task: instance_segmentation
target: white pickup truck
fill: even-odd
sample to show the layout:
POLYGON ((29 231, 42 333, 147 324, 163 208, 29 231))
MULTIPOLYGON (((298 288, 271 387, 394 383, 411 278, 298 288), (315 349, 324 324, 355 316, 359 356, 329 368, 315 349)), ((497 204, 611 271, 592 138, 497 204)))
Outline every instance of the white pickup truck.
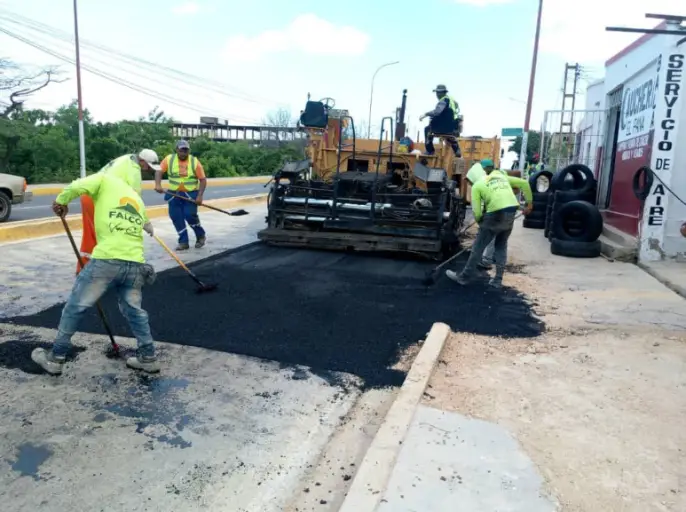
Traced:
POLYGON ((26 179, 22 177, 8 174, 0 173, 0 223, 5 222, 9 219, 13 205, 31 201, 33 197, 33 193, 28 191, 26 179))

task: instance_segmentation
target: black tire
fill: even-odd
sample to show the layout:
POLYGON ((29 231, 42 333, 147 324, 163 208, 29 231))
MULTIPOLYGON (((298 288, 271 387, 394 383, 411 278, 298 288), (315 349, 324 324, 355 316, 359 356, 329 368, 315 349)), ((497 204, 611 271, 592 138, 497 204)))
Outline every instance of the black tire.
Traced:
POLYGON ((531 175, 528 181, 531 188, 534 194, 534 196, 538 194, 547 194, 551 189, 552 183, 553 173, 547 170, 540 170, 531 175), (548 186, 543 192, 539 192, 537 187, 537 183, 540 179, 544 179, 548 182, 548 186))
POLYGON ((568 229, 584 229, 584 225, 583 221, 577 220, 566 220, 566 225, 568 229))
POLYGON ((3 192, 0 192, 0 223, 6 222, 10 217, 12 209, 12 204, 11 200, 9 196, 3 192))
POLYGON ((541 212, 545 215, 547 212, 547 202, 534 202, 533 205, 533 211, 536 212, 541 212))
POLYGON ((535 229, 544 229, 545 227, 545 222, 544 220, 534 219, 530 219, 531 215, 528 216, 523 219, 523 226, 524 228, 535 229))
POLYGON ((637 170, 632 179, 632 187, 634 195, 641 201, 645 201, 649 195, 654 180, 652 171, 648 166, 643 166, 637 170))
POLYGON ((583 236, 583 234, 584 230, 580 228, 569 228, 565 231, 568 233, 572 236, 583 236))
POLYGON ((563 205, 554 212, 551 230, 553 234, 554 238, 564 241, 581 242, 592 242, 598 239, 602 232, 603 228, 603 221, 602 216, 596 206, 586 202, 580 201, 573 201, 563 205), (582 222, 583 226, 581 234, 574 235, 569 229, 566 222, 569 218, 582 222))
POLYGON ((560 240, 553 237, 551 240, 551 253, 555 255, 577 258, 592 258, 600 256, 601 252, 601 244, 599 240, 591 242, 580 242, 565 240, 560 240))
POLYGON ((592 171, 586 166, 582 164, 572 164, 559 171, 552 177, 551 184, 552 189, 556 191, 561 190, 567 190, 568 188, 565 182, 570 174, 574 180, 573 185, 573 189, 579 192, 588 192, 591 188, 595 186, 595 179, 592 171))
POLYGON ((572 201, 579 200, 586 201, 591 203, 595 203, 597 187, 596 189, 595 183, 590 190, 584 192, 576 190, 559 190, 554 192, 555 196, 554 201, 560 203, 566 203, 572 201))
POLYGON ((548 198, 550 194, 546 192, 547 193, 541 193, 533 192, 532 197, 534 203, 542 202, 547 204, 548 198))
POLYGON ((526 218, 531 220, 535 220, 545 222, 546 218, 546 212, 544 211, 537 211, 534 209, 526 218))

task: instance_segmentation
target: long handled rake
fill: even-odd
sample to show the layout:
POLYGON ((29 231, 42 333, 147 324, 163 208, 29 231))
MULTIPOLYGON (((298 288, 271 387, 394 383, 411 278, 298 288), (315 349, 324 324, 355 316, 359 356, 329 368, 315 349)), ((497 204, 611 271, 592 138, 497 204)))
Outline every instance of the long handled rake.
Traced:
MULTIPOLYGON (((108 353, 108 356, 120 356, 120 347, 116 342, 112 330, 106 317, 103 308, 98 300, 96 303, 97 310, 106 331, 110 339, 111 347, 108 353)), ((71 231, 65 218, 64 217, 60 217, 65 230, 77 259, 82 269, 86 266, 77 247, 71 231)))

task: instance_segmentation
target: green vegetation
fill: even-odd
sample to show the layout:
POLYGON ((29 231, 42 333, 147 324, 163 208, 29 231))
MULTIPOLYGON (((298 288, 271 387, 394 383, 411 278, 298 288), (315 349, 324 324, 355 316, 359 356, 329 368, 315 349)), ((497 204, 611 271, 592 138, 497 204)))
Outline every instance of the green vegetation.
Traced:
MULTIPOLYGON (((55 81, 55 71, 45 69, 34 74, 19 68, 8 60, 0 59, 0 104, 0 171, 24 176, 30 184, 43 183, 65 183, 79 177, 78 111, 76 101, 53 112, 25 108, 24 102, 35 92, 55 81)), ((156 109, 137 120, 112 123, 95 122, 88 111, 84 112, 86 167, 89 174, 97 171, 114 158, 146 148, 154 149, 161 159, 172 152, 175 141, 171 132, 172 120, 156 109)), ((278 147, 261 147, 242 142, 230 143, 212 141, 202 137, 191 140, 191 152, 201 160, 208 177, 258 176, 271 174, 287 159, 302 159, 302 149, 295 145, 282 145, 278 147)))
MULTIPOLYGON (((527 160, 531 160, 534 154, 539 153, 541 141, 541 132, 531 130, 529 133, 527 143, 527 160)), ((518 135, 508 148, 508 151, 512 151, 519 155, 521 151, 522 137, 518 135)), ((546 133, 546 139, 550 137, 550 133, 546 133)))
MULTIPOLYGON (((36 110, 18 110, 8 119, 0 119, 0 171, 25 176, 29 183, 65 183, 79 177, 78 117, 76 105, 72 104, 51 112, 36 110)), ((165 117, 163 113, 153 110, 146 119, 113 123, 95 123, 88 112, 84 113, 87 173, 96 172, 112 159, 127 153, 135 152, 146 147, 154 149, 161 158, 173 151, 175 141, 171 133, 171 120, 165 117)), ((227 143, 217 142, 203 138, 197 138, 192 141, 192 151, 202 162, 208 177, 227 177, 269 175, 280 166, 285 158, 297 159, 303 151, 294 145, 286 145, 275 148, 254 147, 245 142, 227 143)))

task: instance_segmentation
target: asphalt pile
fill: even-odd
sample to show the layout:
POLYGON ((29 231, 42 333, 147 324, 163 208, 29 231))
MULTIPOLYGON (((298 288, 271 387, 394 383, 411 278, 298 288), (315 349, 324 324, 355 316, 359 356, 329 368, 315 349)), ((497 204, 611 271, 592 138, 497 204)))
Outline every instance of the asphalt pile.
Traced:
MULTIPOLYGON (((195 294, 196 285, 181 269, 175 268, 158 274, 156 282, 144 290, 143 306, 148 312, 154 338, 159 341, 251 356, 277 361, 287 365, 306 365, 316 373, 345 372, 362 377, 367 387, 400 385, 404 379, 404 373, 390 368, 405 348, 425 337, 434 322, 445 322, 455 331, 503 337, 534 337, 541 334, 544 325, 532 315, 531 307, 522 295, 511 289, 493 290, 483 285, 459 286, 443 277, 431 288, 420 284, 432 263, 347 254, 276 248, 256 244, 237 251, 230 251, 192 265, 194 271, 203 281, 219 283, 218 289, 212 293, 195 294)), ((29 326, 57 328, 63 305, 59 304, 34 315, 7 319, 11 323, 29 326)), ((117 336, 132 336, 127 323, 118 310, 116 296, 112 291, 101 302, 117 336)), ((106 334, 94 308, 85 316, 79 331, 106 334)))

